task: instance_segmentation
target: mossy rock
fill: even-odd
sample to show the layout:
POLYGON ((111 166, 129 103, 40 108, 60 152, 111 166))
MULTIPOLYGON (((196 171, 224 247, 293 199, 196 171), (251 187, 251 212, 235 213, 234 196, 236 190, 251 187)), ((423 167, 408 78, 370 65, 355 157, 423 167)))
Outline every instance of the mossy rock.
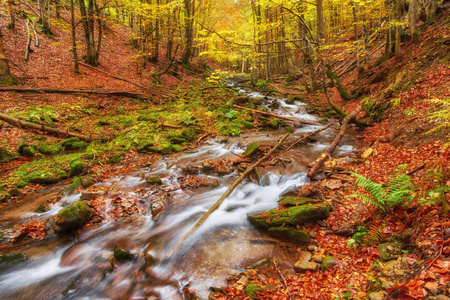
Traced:
POLYGON ((73 178, 71 184, 62 191, 62 195, 67 195, 71 193, 82 186, 82 187, 87 188, 93 185, 95 183, 94 182, 93 178, 85 176, 81 177, 77 177, 73 178))
POLYGON ((278 200, 278 204, 281 206, 297 206, 309 203, 318 203, 322 202, 321 200, 309 198, 297 197, 288 196, 278 200))
POLYGON ((44 213, 48 211, 48 207, 44 205, 39 205, 37 209, 36 210, 37 213, 44 213))
POLYGON ((163 145, 162 144, 161 150, 160 148, 159 153, 163 155, 172 153, 173 149, 173 145, 168 143, 167 143, 163 145))
POLYGON ((76 176, 82 173, 84 169, 84 164, 82 160, 78 159, 77 159, 70 162, 70 168, 69 175, 72 177, 76 176))
POLYGON ((3 255, 0 255, 0 266, 6 266, 15 264, 19 262, 21 262, 27 259, 27 257, 25 254, 18 252, 14 252, 16 253, 11 253, 3 255))
POLYGON ((285 131, 290 133, 294 132, 295 128, 294 130, 294 127, 289 125, 290 126, 287 126, 285 127, 285 131))
POLYGON ((325 256, 322 262, 321 267, 321 271, 324 272, 329 269, 333 268, 337 263, 337 259, 333 256, 328 255, 326 256, 325 256))
POLYGON ((21 155, 23 155, 23 150, 24 148, 29 146, 29 144, 25 142, 21 142, 23 143, 19 143, 17 150, 17 152, 21 155))
POLYGON ((187 141, 188 140, 184 137, 178 135, 174 135, 174 136, 169 137, 169 141, 173 144, 181 144, 187 141))
POLYGON ((60 146, 56 144, 40 143, 38 144, 37 150, 38 152, 47 155, 53 155, 58 153, 61 149, 61 147, 60 146))
POLYGON ((163 183, 161 178, 152 176, 150 176, 146 178, 146 182, 152 185, 162 185, 162 183, 163 183))
POLYGON ((160 149, 157 148, 153 142, 146 142, 136 145, 136 150, 141 153, 160 153, 160 149))
POLYGON ((20 181, 14 185, 16 188, 23 188, 28 185, 28 183, 24 181, 20 181))
POLYGON ((178 153, 176 152, 180 152, 183 151, 183 147, 179 145, 172 145, 172 151, 178 153))
POLYGON ((107 126, 111 125, 109 122, 101 120, 99 120, 97 124, 99 125, 97 126, 107 126))
POLYGON ((260 146, 261 145, 257 142, 253 142, 248 145, 244 153, 243 154, 244 157, 248 157, 252 155, 260 146))
POLYGON ((114 154, 113 156, 109 158, 108 163, 113 164, 117 164, 121 162, 122 160, 122 155, 120 154, 114 154))
POLYGON ((67 173, 63 170, 59 169, 55 169, 51 170, 41 170, 35 171, 28 175, 26 179, 30 182, 32 183, 45 184, 50 184, 57 183, 68 177, 67 173))
POLYGON ((72 230, 76 229, 82 226, 89 221, 93 214, 93 211, 87 206, 85 202, 81 201, 77 201, 63 209, 58 213, 56 217, 54 229, 55 233, 61 233, 68 232, 72 230))
POLYGON ((264 287, 256 284, 257 283, 251 282, 249 282, 246 287, 245 289, 245 293, 252 299, 254 299, 257 292, 258 292, 264 289, 264 287))
POLYGON ((268 234, 273 237, 284 239, 292 242, 303 243, 307 243, 311 240, 310 239, 308 232, 305 230, 299 230, 295 228, 291 227, 274 227, 268 229, 268 234))
POLYGON ((4 148, 0 147, 0 163, 5 163, 11 161, 14 157, 15 155, 11 152, 4 148))
POLYGON ((22 151, 21 155, 25 157, 34 157, 36 155, 36 151, 35 151, 34 147, 30 146, 26 146, 22 148, 21 153, 22 151))
POLYGON ((330 209, 329 205, 321 203, 317 205, 304 205, 292 207, 286 209, 278 210, 273 209, 260 214, 252 215, 248 216, 249 221, 255 226, 261 228, 265 228, 278 227, 286 225, 294 226, 300 224, 317 220, 324 219, 328 217, 330 213, 330 209))
POLYGON ((134 259, 135 257, 135 256, 127 251, 126 251, 123 249, 118 247, 114 249, 114 257, 116 260, 124 262, 125 261, 130 261, 134 259))
POLYGON ((65 139, 61 144, 61 146, 66 150, 77 150, 85 148, 88 146, 88 143, 84 141, 81 141, 79 138, 75 137, 71 137, 73 138, 65 139))
POLYGON ((185 139, 189 141, 194 140, 197 134, 197 131, 195 129, 191 128, 186 128, 188 129, 184 129, 181 134, 185 139))
POLYGON ((273 129, 278 129, 280 124, 279 120, 277 119, 272 119, 268 124, 269 127, 273 129))
POLYGON ((155 123, 159 120, 155 117, 151 116, 139 116, 137 119, 138 122, 146 122, 155 123))

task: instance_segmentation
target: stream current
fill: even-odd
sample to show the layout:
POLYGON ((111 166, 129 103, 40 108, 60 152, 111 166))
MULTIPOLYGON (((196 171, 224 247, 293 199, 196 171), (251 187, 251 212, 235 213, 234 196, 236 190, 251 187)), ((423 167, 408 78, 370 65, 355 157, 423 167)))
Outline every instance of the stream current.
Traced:
MULTIPOLYGON (((60 237, 33 242, 15 250, 25 253, 29 259, 19 264, 0 271, 0 298, 5 299, 184 299, 186 289, 193 290, 200 299, 208 299, 209 287, 226 285, 225 278, 239 272, 254 262, 271 256, 274 244, 253 228, 247 219, 247 214, 275 208, 280 195, 289 187, 308 184, 306 176, 307 164, 315 160, 329 145, 337 133, 338 125, 316 134, 316 142, 296 147, 280 155, 286 162, 286 167, 270 167, 258 184, 246 178, 194 234, 189 237, 174 253, 169 253, 173 247, 195 223, 220 197, 237 177, 236 173, 225 175, 199 175, 220 183, 215 188, 207 187, 190 190, 180 188, 170 192, 167 211, 156 222, 152 220, 150 209, 146 214, 131 219, 113 222, 104 221, 100 224, 85 229, 74 237, 60 237), (117 245, 121 245, 136 256, 136 260, 116 264, 111 272, 110 260, 117 245)), ((200 165, 203 160, 216 160, 234 157, 244 151, 246 146, 252 142, 258 142, 263 145, 274 145, 285 132, 281 129, 261 132, 253 132, 229 139, 227 145, 211 140, 194 152, 166 155, 150 168, 143 168, 122 176, 112 178, 97 184, 109 187, 106 198, 138 199, 143 203, 149 199, 154 191, 149 188, 144 197, 145 184, 142 175, 163 177, 163 187, 180 185, 176 178, 182 175, 182 167, 186 165, 200 165)), ((60 189, 51 187, 42 192, 27 196, 31 204, 24 201, 5 210, 0 216, 0 226, 5 229, 24 218, 48 219, 64 207, 80 199, 80 192, 65 197, 43 214, 33 213, 37 202, 55 195, 60 189)), ((305 112, 305 103, 287 104, 286 99, 267 97, 263 103, 268 105, 276 100, 281 106, 272 113, 310 122, 319 122, 316 117, 305 112)), ((345 136, 340 147, 334 152, 334 157, 351 156, 353 151, 361 145, 351 134, 345 136)), ((287 141, 292 141, 322 126, 304 125, 295 129, 287 141)), ((250 97, 265 98, 262 94, 241 89, 240 92, 250 97)))

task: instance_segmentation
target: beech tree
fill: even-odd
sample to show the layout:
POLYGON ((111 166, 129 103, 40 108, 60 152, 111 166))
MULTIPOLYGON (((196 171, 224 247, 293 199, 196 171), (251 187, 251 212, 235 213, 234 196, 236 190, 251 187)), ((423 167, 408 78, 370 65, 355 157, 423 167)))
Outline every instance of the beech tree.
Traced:
POLYGON ((9 62, 5 52, 3 38, 3 34, 0 27, 0 83, 11 83, 14 79, 14 78, 11 74, 9 66, 9 62))

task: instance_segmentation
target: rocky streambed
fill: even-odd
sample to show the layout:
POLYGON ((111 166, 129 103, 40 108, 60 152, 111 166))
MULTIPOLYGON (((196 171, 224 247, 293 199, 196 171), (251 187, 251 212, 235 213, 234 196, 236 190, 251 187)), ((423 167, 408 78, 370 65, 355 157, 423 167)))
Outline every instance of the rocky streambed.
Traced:
MULTIPOLYGON (((84 298, 182 299, 194 293, 203 300, 208 298, 210 288, 225 285, 227 276, 240 274, 246 268, 266 263, 277 254, 277 246, 284 240, 306 243, 312 233, 307 224, 326 218, 332 208, 330 204, 319 199, 305 189, 299 192, 308 182, 305 173, 307 167, 332 141, 338 129, 333 127, 317 134, 314 139, 271 158, 237 188, 193 235, 173 252, 174 246, 191 228, 196 221, 215 203, 237 177, 254 159, 249 155, 242 158, 248 145, 259 142, 259 151, 269 150, 285 132, 285 127, 272 123, 273 129, 262 132, 253 132, 227 139, 219 138, 209 141, 193 152, 181 152, 163 156, 147 166, 136 168, 128 173, 90 186, 81 180, 74 190, 66 190, 60 200, 52 204, 46 212, 35 212, 36 207, 61 194, 64 187, 53 186, 40 193, 26 196, 23 201, 2 210, 2 228, 11 228, 25 219, 46 220, 47 238, 29 243, 18 243, 9 250, 17 256, 2 257, 0 275, 0 293, 10 299, 75 299, 84 298), (89 225, 78 230, 87 220, 89 225), (284 208, 275 209, 280 203, 284 208)), ((265 97, 259 93, 242 91, 246 96, 258 98, 277 114, 310 122, 318 122, 316 117, 305 112, 305 105, 301 103, 288 104, 285 99, 265 97)), ((316 268, 320 265, 305 253, 305 258, 293 267, 279 264, 283 272, 300 272, 304 269, 316 268)), ((350 156, 359 143, 349 134, 335 152, 336 156, 350 156)), ((289 140, 293 141, 306 134, 318 129, 322 125, 306 125, 293 129, 289 140)))

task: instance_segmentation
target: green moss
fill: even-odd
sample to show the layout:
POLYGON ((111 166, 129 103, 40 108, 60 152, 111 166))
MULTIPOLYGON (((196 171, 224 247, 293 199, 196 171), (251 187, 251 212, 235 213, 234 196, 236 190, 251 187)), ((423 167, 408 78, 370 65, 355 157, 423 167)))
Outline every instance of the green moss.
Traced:
POLYGON ((35 149, 31 146, 26 146, 22 148, 22 156, 27 157, 33 157, 37 154, 36 153, 35 149))
POLYGON ((285 127, 285 131, 290 133, 294 132, 294 127, 289 125, 290 126, 285 127))
POLYGON ((278 200, 279 205, 284 206, 296 206, 305 204, 310 203, 317 203, 322 202, 321 200, 309 198, 295 197, 287 196, 289 197, 285 197, 278 200))
POLYGON ((78 138, 77 137, 73 137, 68 139, 67 139, 62 142, 61 145, 65 150, 77 150, 85 148, 88 146, 88 143, 84 141, 82 141, 78 138))
POLYGON ((56 144, 40 143, 39 144, 37 148, 37 151, 40 153, 48 155, 52 155, 56 154, 61 150, 60 146, 56 144))
POLYGON ((181 152, 183 149, 183 147, 179 145, 172 145, 172 148, 173 152, 181 152))
POLYGON ((1 147, 0 148, 0 163, 5 163, 11 161, 14 157, 15 155, 6 149, 1 147))
POLYGON ((243 154, 244 157, 248 157, 252 155, 255 151, 259 149, 260 145, 258 142, 253 142, 248 145, 244 153, 243 154))
POLYGON ((321 267, 321 271, 324 272, 329 269, 333 268, 337 263, 336 257, 328 255, 326 256, 325 256, 322 262, 321 267))
POLYGON ((65 188, 62 192, 62 195, 66 195, 71 193, 77 189, 82 186, 82 182, 80 178, 81 177, 75 177, 74 179, 73 177, 71 184, 65 188))
POLYGON ((147 183, 151 184, 152 185, 161 185, 163 183, 161 179, 162 178, 151 176, 150 176, 146 178, 147 183))
POLYGON ((251 282, 248 283, 245 289, 245 293, 252 299, 254 299, 257 292, 258 292, 264 289, 264 287, 260 286, 255 283, 251 281, 251 282))
POLYGON ((304 243, 308 243, 310 239, 308 232, 305 230, 299 230, 295 228, 291 227, 273 227, 268 229, 268 233, 269 235, 274 237, 284 239, 293 242, 304 243))
POLYGON ((285 225, 289 225, 293 226, 304 223, 326 218, 329 216, 329 206, 325 204, 320 204, 316 205, 308 205, 296 206, 285 209, 279 210, 270 210, 261 214, 254 215, 248 216, 249 220, 254 226, 267 229, 271 227, 280 227, 285 225))
POLYGON ((82 173, 84 169, 84 165, 82 160, 81 159, 77 159, 70 162, 70 169, 69 174, 71 177, 76 176, 82 173))
POLYGON ((121 248, 118 247, 114 249, 114 258, 119 261, 129 261, 134 259, 134 255, 128 252, 121 248))
POLYGON ((7 202, 8 200, 12 198, 12 195, 9 193, 5 191, 1 191, 3 192, 0 192, 0 204, 3 203, 7 202))
POLYGON ((279 120, 275 118, 276 119, 272 119, 268 124, 269 127, 274 129, 278 129, 280 124, 279 120))
POLYGON ((25 254, 18 252, 14 252, 16 253, 11 253, 3 255, 0 255, 0 265, 5 265, 12 264, 26 260, 26 258, 27 258, 25 254))
POLYGON ((72 204, 61 210, 57 215, 55 222, 56 226, 54 228, 56 233, 63 233, 80 227, 86 223, 90 219, 93 214, 92 210, 82 201, 77 201, 72 204))
POLYGON ((165 145, 164 143, 159 151, 159 153, 163 155, 172 153, 173 148, 172 148, 173 146, 169 143, 165 143, 165 145))
POLYGON ((118 154, 116 154, 112 156, 108 161, 108 163, 113 164, 117 164, 121 162, 122 160, 122 155, 118 154))
POLYGON ((186 140, 191 141, 195 139, 197 134, 197 131, 195 129, 191 128, 186 128, 188 129, 184 129, 181 134, 186 140))
POLYGON ((156 117, 152 116, 145 115, 145 116, 142 115, 137 118, 138 123, 139 122, 145 122, 156 123, 158 121, 156 117))

